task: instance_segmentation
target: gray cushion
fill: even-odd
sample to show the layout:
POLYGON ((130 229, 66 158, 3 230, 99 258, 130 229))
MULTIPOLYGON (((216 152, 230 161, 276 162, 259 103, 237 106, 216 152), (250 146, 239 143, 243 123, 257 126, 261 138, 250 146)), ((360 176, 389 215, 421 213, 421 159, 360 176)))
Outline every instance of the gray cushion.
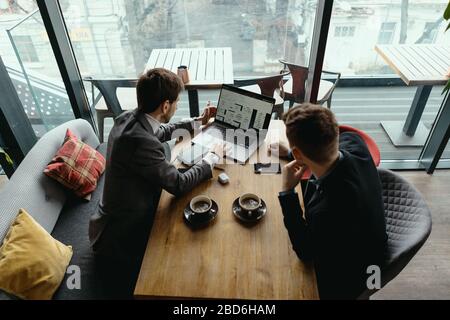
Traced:
POLYGON ((6 234, 17 215, 20 208, 24 208, 34 219, 50 233, 51 233, 58 218, 61 210, 67 198, 66 193, 59 183, 44 175, 43 171, 61 146, 64 140, 67 127, 84 142, 95 148, 99 146, 99 141, 90 124, 86 120, 77 119, 66 123, 52 130, 43 136, 29 152, 12 177, 0 194, 0 246, 3 241, 6 234))

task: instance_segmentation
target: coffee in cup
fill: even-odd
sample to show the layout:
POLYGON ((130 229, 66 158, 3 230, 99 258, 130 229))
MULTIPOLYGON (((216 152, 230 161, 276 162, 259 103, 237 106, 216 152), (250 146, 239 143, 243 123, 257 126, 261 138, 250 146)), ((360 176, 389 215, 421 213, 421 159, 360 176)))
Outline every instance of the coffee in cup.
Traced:
POLYGON ((250 193, 249 193, 242 195, 239 199, 239 205, 241 209, 247 212, 250 217, 253 213, 253 212, 259 209, 261 205, 261 199, 257 195, 250 193))
POLYGON ((209 212, 212 206, 212 199, 207 196, 201 195, 193 198, 190 202, 190 208, 194 215, 195 214, 203 214, 209 212))

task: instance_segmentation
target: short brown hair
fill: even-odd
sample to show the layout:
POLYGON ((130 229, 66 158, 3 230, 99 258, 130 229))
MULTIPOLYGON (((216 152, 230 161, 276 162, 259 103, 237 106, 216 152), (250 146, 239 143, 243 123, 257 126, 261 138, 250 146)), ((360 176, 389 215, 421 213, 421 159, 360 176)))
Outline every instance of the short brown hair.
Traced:
POLYGON ((326 162, 332 154, 334 148, 337 148, 339 132, 338 124, 334 115, 329 109, 322 106, 306 103, 292 108, 284 115, 284 121, 286 125, 286 134, 291 144, 299 148, 305 156, 316 162, 321 163, 326 162))
POLYGON ((156 68, 147 71, 139 78, 136 89, 137 95, 138 109, 145 113, 150 113, 156 110, 164 101, 168 100, 172 104, 177 98, 184 87, 183 83, 178 75, 168 70, 161 68, 156 68))

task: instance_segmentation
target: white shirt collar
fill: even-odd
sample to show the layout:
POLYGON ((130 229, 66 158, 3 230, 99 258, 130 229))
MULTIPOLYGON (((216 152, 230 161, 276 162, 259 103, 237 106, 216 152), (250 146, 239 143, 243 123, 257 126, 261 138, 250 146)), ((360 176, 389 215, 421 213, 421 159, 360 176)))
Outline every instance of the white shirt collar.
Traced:
POLYGON ((153 133, 156 133, 158 130, 161 124, 157 119, 150 115, 149 114, 145 114, 146 118, 148 121, 153 131, 153 133))

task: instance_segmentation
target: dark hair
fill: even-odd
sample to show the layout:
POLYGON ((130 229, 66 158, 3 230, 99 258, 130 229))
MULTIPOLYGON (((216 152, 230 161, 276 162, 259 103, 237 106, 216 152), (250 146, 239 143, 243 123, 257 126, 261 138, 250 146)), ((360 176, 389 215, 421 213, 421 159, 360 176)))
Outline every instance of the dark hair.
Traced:
POLYGON ((338 143, 339 131, 338 124, 334 115, 330 110, 322 106, 307 103, 291 108, 284 116, 284 121, 286 125, 286 134, 291 144, 297 147, 310 159, 319 163, 325 163, 333 153, 333 149, 337 147, 338 143))
POLYGON ((179 76, 171 71, 161 68, 157 68, 146 71, 139 79, 136 88, 138 107, 139 110, 145 113, 149 113, 155 111, 163 102, 167 100, 172 103, 177 99, 184 86, 179 76))

